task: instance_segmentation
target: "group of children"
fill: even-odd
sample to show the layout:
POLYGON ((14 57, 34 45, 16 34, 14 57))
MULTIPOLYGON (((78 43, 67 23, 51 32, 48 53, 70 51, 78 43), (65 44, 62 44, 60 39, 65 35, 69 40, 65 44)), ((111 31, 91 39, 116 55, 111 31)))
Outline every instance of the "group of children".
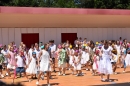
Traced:
POLYGON ((49 43, 47 43, 43 45, 42 43, 38 44, 39 43, 32 44, 30 49, 27 49, 25 44, 22 41, 19 47, 18 49, 13 41, 8 46, 8 48, 5 44, 4 46, 0 45, 0 74, 1 78, 5 78, 2 72, 3 67, 6 71, 5 75, 10 77, 11 75, 10 73, 12 69, 14 73, 13 79, 13 83, 15 78, 17 78, 17 74, 19 73, 21 77, 21 73, 23 73, 29 82, 31 81, 28 77, 27 73, 28 74, 30 74, 32 79, 37 77, 37 81, 36 83, 38 86, 40 78, 44 78, 42 77, 46 75, 47 77, 47 82, 48 86, 50 86, 49 81, 50 77, 51 79, 51 74, 52 68, 54 72, 56 72, 55 67, 56 62, 57 62, 59 71, 58 75, 64 75, 65 77, 67 70, 71 70, 73 75, 79 76, 83 76, 82 68, 83 69, 84 67, 87 71, 89 70, 91 71, 93 75, 100 75, 102 81, 111 81, 109 78, 111 73, 112 74, 117 74, 116 70, 118 66, 124 68, 123 72, 125 72, 126 68, 126 67, 130 65, 130 44, 126 39, 122 40, 121 36, 118 41, 113 40, 109 41, 104 40, 104 41, 94 43, 93 41, 87 41, 87 39, 81 40, 81 38, 74 41, 74 45, 70 45, 69 41, 60 44, 56 47, 57 46, 54 44, 54 40, 50 40, 49 43), (107 75, 107 79, 104 79, 103 76, 104 74, 107 75))

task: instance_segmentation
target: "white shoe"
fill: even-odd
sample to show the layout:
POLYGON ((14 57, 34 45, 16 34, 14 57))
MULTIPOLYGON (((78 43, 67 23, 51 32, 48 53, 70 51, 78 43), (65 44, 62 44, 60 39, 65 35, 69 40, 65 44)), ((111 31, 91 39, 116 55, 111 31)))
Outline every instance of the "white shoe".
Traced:
POLYGON ((29 80, 28 78, 28 82, 31 82, 30 78, 29 80))
POLYGON ((125 73, 125 71, 122 72, 125 73))
POLYGON ((59 77, 61 74, 62 73, 58 73, 59 77))
POLYGON ((8 73, 6 73, 6 76, 8 76, 8 73))
POLYGON ((39 85, 39 82, 37 80, 36 85, 39 85))
POLYGON ((95 73, 92 73, 92 76, 95 76, 95 73))
POLYGON ((1 75, 2 78, 4 78, 4 75, 1 75))
POLYGON ((118 73, 114 72, 115 75, 118 75, 116 74, 118 73))
POLYGON ((108 79, 105 81, 112 82, 112 80, 108 79))
POLYGON ((74 75, 77 76, 79 76, 79 74, 74 75))
POLYGON ((85 70, 88 71, 88 69, 85 70))
POLYGON ((65 74, 62 75, 65 76, 65 74))
POLYGON ((49 83, 48 86, 51 86, 49 83))
POLYGON ((105 78, 101 79, 102 82, 103 80, 103 82, 107 80, 103 79, 105 78))

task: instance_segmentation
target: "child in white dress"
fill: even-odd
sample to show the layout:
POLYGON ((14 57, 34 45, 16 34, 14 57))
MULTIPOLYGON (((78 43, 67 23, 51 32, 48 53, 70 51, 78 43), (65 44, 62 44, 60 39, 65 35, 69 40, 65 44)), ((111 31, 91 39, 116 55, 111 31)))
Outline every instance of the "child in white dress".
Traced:
POLYGON ((76 76, 82 76, 81 63, 81 54, 78 54, 77 50, 74 54, 74 70, 76 70, 76 76))
POLYGON ((96 50, 95 54, 93 58, 93 71, 94 71, 93 75, 96 75, 98 69, 99 63, 99 50, 96 50))
POLYGON ((70 53, 69 58, 70 56, 69 61, 69 67, 72 72, 72 74, 74 74, 73 65, 74 65, 73 61, 74 59, 73 58, 74 54, 74 50, 72 49, 70 49, 70 53))
POLYGON ((30 58, 30 63, 29 61, 28 67, 26 71, 27 73, 31 74, 31 78, 32 78, 34 77, 32 76, 37 74, 37 70, 36 59, 37 59, 36 56, 36 52, 33 52, 32 54, 32 58, 30 58))

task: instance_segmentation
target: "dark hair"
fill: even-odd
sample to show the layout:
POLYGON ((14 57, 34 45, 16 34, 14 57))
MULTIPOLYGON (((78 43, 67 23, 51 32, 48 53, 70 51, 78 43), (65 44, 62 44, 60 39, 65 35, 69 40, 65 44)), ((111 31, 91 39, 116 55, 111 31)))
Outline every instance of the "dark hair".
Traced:
POLYGON ((104 42, 104 45, 108 44, 108 41, 106 39, 104 42))
POLYGON ((5 44, 4 47, 7 47, 5 44))
POLYGON ((33 46, 34 48, 34 44, 31 44, 31 48, 33 46))
POLYGON ((42 49, 45 49, 47 45, 47 44, 48 43, 44 44, 44 48, 42 49))

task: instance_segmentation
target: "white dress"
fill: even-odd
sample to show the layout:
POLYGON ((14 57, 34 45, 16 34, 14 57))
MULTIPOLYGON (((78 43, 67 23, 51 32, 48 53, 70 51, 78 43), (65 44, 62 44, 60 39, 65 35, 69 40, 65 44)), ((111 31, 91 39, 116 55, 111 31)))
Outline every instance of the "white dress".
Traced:
POLYGON ((79 56, 74 56, 74 62, 75 62, 78 64, 76 64, 74 63, 74 71, 75 70, 81 70, 81 62, 78 63, 77 62, 79 61, 79 56))
POLYGON ((29 58, 29 59, 32 58, 32 52, 36 51, 30 48, 28 52, 29 58))
POLYGON ((95 54, 94 58, 93 69, 93 70, 97 70, 99 65, 99 56, 96 56, 95 54))
POLYGON ((84 51, 82 51, 82 52, 81 64, 86 64, 89 60, 89 54, 84 51))
POLYGON ((130 66, 130 54, 127 54, 125 60, 125 62, 126 66, 130 66))
MULTIPOLYGON (((72 67, 73 65, 73 56, 71 54, 69 57, 69 63, 72 67)), ((71 52, 69 53, 74 54, 74 50, 73 49, 69 51, 71 52)))
POLYGON ((26 72, 32 74, 36 74, 37 72, 37 71, 36 58, 32 58, 34 57, 30 58, 32 59, 30 63, 28 68, 27 68, 26 72))
POLYGON ((42 50, 42 53, 40 65, 40 71, 44 72, 47 71, 51 71, 50 58, 50 56, 48 52, 44 50, 42 50))
POLYGON ((113 73, 112 66, 110 59, 111 59, 111 54, 110 56, 111 52, 111 48, 109 46, 108 49, 104 49, 104 47, 102 47, 102 49, 103 53, 101 58, 100 59, 98 71, 99 73, 108 74, 112 74, 113 73))

